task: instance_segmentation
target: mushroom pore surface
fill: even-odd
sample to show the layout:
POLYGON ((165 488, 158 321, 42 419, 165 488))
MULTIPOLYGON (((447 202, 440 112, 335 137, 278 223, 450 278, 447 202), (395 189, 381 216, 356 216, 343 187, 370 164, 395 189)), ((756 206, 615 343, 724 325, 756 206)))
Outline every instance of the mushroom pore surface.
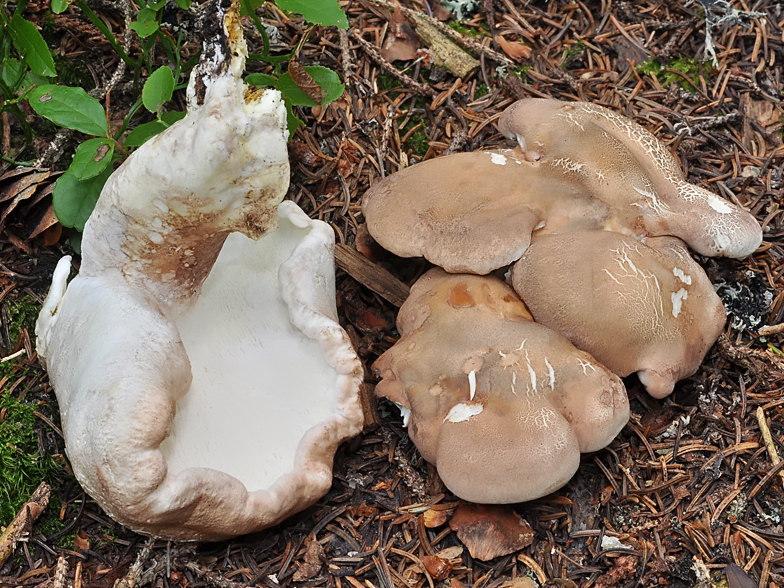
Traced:
POLYGON ((533 322, 524 305, 510 288, 494 277, 449 274, 433 268, 415 284, 397 319, 402 339, 373 364, 382 379, 375 391, 410 410, 409 433, 424 458, 435 464, 442 479, 449 489, 465 500, 487 503, 511 503, 538 498, 564 485, 577 469, 580 451, 595 451, 608 444, 626 423, 630 411, 623 383, 586 353, 578 350, 557 332, 533 322))
POLYGON ((720 334, 726 319, 724 308, 705 272, 690 256, 686 247, 680 240, 670 237, 650 238, 643 244, 632 238, 608 231, 589 231, 548 236, 532 244, 513 268, 511 283, 531 311, 536 321, 560 332, 577 347, 589 353, 615 373, 624 377, 636 371, 651 396, 661 398, 671 393, 675 382, 694 373, 708 350, 720 334))

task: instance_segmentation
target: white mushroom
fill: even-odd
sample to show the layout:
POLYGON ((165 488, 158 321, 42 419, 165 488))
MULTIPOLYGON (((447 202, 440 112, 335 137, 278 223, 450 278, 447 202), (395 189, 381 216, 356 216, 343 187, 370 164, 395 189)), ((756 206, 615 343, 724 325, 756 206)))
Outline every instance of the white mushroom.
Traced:
POLYGON ((225 25, 205 48, 202 64, 190 81, 188 116, 133 154, 110 179, 84 232, 82 272, 65 288, 71 258, 61 260, 36 328, 39 353, 45 360, 60 405, 68 455, 78 480, 112 517, 138 532, 181 540, 216 540, 263 529, 316 502, 331 486, 333 457, 339 443, 360 431, 363 419, 357 396, 363 369, 337 319, 334 297, 333 231, 327 224, 309 219, 293 202, 280 202, 288 187, 285 110, 277 91, 247 96, 240 75, 244 53, 236 3, 227 10, 213 5, 204 19, 225 25))

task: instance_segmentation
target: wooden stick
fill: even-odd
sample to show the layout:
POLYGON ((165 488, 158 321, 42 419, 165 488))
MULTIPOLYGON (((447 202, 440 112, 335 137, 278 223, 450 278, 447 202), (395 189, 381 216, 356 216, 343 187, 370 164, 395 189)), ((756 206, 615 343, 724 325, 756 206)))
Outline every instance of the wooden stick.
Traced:
POLYGON ((51 490, 48 484, 42 482, 35 491, 27 502, 21 508, 17 515, 6 528, 0 537, 0 568, 5 563, 12 554, 16 546, 16 542, 29 532, 33 524, 43 512, 48 504, 50 498, 51 490))
POLYGON ((338 243, 335 250, 336 265, 356 280, 394 305, 400 307, 409 295, 409 287, 386 270, 378 266, 351 247, 338 243))
MULTIPOLYGON (((761 406, 756 409, 756 416, 763 440, 772 463, 775 467, 781 461, 767 423, 765 412, 761 406)), ((779 472, 780 477, 784 480, 784 472, 779 472)))

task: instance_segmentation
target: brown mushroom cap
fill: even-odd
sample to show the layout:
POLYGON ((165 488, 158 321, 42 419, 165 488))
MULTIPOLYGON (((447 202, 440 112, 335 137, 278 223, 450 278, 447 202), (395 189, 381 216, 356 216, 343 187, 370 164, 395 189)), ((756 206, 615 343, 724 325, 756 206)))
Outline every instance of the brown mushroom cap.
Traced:
MULTIPOLYGON (((510 106, 500 118, 499 129, 509 138, 517 140, 529 160, 536 161, 544 167, 577 177, 592 194, 615 209, 636 209, 647 235, 669 235, 679 237, 700 254, 712 256, 744 257, 754 252, 763 240, 760 224, 746 211, 706 190, 685 181, 678 162, 658 139, 635 122, 608 109, 585 102, 564 102, 546 99, 524 99, 510 106)), ((636 228, 634 235, 643 236, 643 232, 636 228)))
POLYGON ((397 319, 401 340, 378 359, 374 366, 383 379, 375 391, 411 410, 408 432, 424 458, 435 464, 444 483, 462 499, 485 503, 512 503, 540 497, 564 485, 578 468, 580 451, 595 451, 609 443, 625 424, 630 410, 623 383, 586 353, 578 350, 557 332, 533 322, 523 303, 508 286, 496 278, 467 275, 450 275, 439 269, 432 269, 415 284, 397 319))
POLYGON ((577 181, 545 170, 525 160, 520 150, 501 150, 497 151, 459 153, 426 161, 397 172, 376 184, 364 194, 363 211, 371 236, 386 249, 402 257, 424 257, 450 272, 485 274, 516 261, 529 245, 532 232, 547 218, 547 227, 555 227, 566 224, 584 228, 602 228, 604 220, 610 213, 606 205, 593 199, 577 181))
POLYGON ((579 348, 589 353, 615 373, 623 377, 636 372, 651 395, 660 398, 671 393, 675 382, 694 373, 708 350, 721 333, 726 317, 724 309, 704 271, 689 255, 685 245, 677 239, 669 237, 652 238, 643 244, 631 238, 610 231, 587 231, 548 236, 534 243, 514 266, 511 278, 512 285, 529 307, 536 321, 557 330, 579 348))

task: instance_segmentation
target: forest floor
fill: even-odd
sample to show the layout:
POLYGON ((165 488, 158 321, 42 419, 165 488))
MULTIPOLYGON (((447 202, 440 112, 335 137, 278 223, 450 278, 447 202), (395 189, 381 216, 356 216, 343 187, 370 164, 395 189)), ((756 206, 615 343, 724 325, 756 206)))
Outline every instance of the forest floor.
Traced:
MULTIPOLYGON (((367 427, 359 437, 343 446, 336 457, 332 490, 316 505, 265 532, 219 543, 183 544, 147 540, 112 521, 69 474, 54 393, 35 354, 33 324, 58 258, 71 252, 72 231, 60 229, 51 212, 51 189, 78 142, 71 134, 41 170, 18 170, 8 157, 0 169, 0 319, 0 445, 20 450, 0 454, 4 461, 27 451, 26 469, 14 483, 30 492, 43 479, 53 485, 49 508, 0 571, 0 586, 112 587, 116 583, 173 587, 483 588, 542 586, 556 587, 711 586, 784 587, 783 468, 771 448, 784 454, 784 364, 780 347, 784 333, 759 334, 760 327, 779 324, 784 317, 784 249, 782 111, 783 5, 769 0, 734 7, 766 15, 719 23, 729 5, 720 0, 593 1, 589 0, 484 0, 461 22, 436 9, 434 27, 456 38, 459 57, 475 60, 460 74, 405 53, 428 46, 419 19, 430 10, 422 0, 400 0, 404 10, 385 0, 341 1, 349 17, 349 31, 317 27, 302 48, 301 62, 337 71, 347 91, 329 106, 296 109, 303 122, 290 143, 292 182, 288 197, 333 228, 342 247, 337 280, 339 315, 367 367, 366 394, 372 398, 372 362, 397 340, 394 286, 404 289, 429 267, 424 261, 381 258, 382 285, 369 279, 367 264, 350 263, 358 232, 364 244, 361 197, 377 180, 406 166, 448 153, 511 146, 494 124, 505 107, 526 96, 589 101, 623 113, 651 131, 678 157, 688 180, 748 208, 764 228, 764 242, 754 255, 742 261, 698 258, 714 284, 722 284, 730 316, 723 335, 695 375, 680 382, 671 396, 660 401, 649 397, 635 377, 625 379, 632 408, 632 420, 605 451, 584 455, 578 472, 564 488, 539 500, 478 514, 489 524, 517 513, 532 527, 531 541, 487 562, 473 557, 447 522, 460 504, 416 452, 393 405, 368 403, 367 427), (395 33, 402 60, 380 50, 386 35, 395 33), (32 432, 29 436, 1 426, 15 418, 32 432), (716 60, 705 55, 708 26, 716 60), (604 537, 617 539, 616 548, 601 548, 604 537)), ((99 30, 74 6, 52 17, 46 0, 27 4, 24 16, 41 27, 58 56, 58 70, 90 89, 105 85, 117 68, 118 56, 99 30)), ((305 24, 266 4, 257 13, 280 32, 280 46, 293 47, 302 37, 305 24)), ((111 92, 110 123, 122 120, 135 98, 130 73, 111 92)), ((119 39, 125 27, 120 0, 89 4, 119 39)), ((38 124, 32 145, 18 158, 32 161, 45 154, 57 128, 38 124)), ((4 114, 5 154, 20 141, 4 114)), ((5 525, 22 504, 18 501, 0 514, 5 525)), ((252 44, 261 43, 248 18, 246 32, 252 44)), ((183 92, 176 92, 173 106, 184 110, 183 92)), ((262 62, 252 62, 250 71, 265 72, 262 62)), ((10 497, 10 477, 0 482, 10 497)))

